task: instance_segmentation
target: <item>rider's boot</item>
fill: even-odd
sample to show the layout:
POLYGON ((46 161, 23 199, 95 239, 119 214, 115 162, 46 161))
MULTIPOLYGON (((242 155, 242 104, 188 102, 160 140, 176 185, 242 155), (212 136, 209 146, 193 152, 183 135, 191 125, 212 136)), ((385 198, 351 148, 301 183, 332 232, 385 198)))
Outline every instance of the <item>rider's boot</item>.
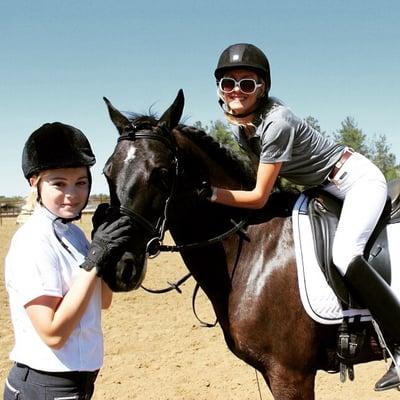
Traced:
MULTIPOLYGON (((355 297, 361 304, 369 309, 373 317, 378 323, 383 331, 396 343, 400 343, 400 303, 390 287, 387 283, 370 265, 362 256, 357 256, 351 262, 344 276, 346 283, 355 297)), ((400 379, 393 363, 388 372, 377 382, 375 390, 383 390, 399 386, 400 384, 400 379)), ((400 361, 400 346, 395 346, 394 352, 396 363, 400 361)))
MULTIPOLYGON (((398 371, 394 362, 393 361, 388 371, 376 382, 375 387, 375 391, 381 391, 389 389, 396 388, 400 386, 400 380, 399 376, 398 371)), ((393 356, 398 367, 400 367, 400 346, 394 346, 393 356)))

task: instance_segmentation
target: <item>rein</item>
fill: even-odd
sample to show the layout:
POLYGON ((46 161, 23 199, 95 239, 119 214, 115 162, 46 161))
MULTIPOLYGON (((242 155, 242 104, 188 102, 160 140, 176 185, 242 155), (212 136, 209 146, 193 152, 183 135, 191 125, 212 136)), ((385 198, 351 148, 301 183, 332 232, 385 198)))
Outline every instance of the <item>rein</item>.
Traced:
POLYGON ((185 250, 199 248, 208 246, 224 240, 236 233, 240 233, 246 236, 246 234, 243 228, 247 225, 249 217, 246 217, 238 223, 231 219, 230 221, 234 226, 227 231, 219 235, 209 239, 205 240, 202 242, 197 242, 188 244, 180 245, 160 245, 160 251, 169 252, 179 252, 185 250))

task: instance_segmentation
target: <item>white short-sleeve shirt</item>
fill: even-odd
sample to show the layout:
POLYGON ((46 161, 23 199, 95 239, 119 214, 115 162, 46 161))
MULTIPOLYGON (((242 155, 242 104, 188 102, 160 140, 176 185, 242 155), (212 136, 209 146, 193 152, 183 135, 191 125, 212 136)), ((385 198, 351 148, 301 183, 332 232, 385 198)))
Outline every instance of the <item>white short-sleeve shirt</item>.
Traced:
POLYGON ((67 371, 93 371, 99 369, 103 362, 103 337, 101 327, 101 284, 99 280, 85 312, 82 318, 62 348, 58 350, 51 349, 42 340, 34 328, 27 314, 24 306, 29 302, 42 295, 50 296, 63 297, 67 292, 87 253, 88 247, 88 242, 82 230, 73 223, 63 223, 46 209, 38 206, 31 218, 14 234, 5 263, 5 280, 9 298, 11 317, 14 330, 15 343, 10 355, 11 360, 25 364, 35 369, 52 372, 67 371))

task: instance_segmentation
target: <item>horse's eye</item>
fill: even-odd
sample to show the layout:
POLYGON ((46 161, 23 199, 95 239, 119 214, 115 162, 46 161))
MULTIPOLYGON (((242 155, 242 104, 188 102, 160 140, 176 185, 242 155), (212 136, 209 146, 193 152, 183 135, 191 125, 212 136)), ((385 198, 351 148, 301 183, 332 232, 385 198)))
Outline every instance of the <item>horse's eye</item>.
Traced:
POLYGON ((152 184, 153 184, 161 190, 167 192, 169 191, 170 187, 170 174, 168 169, 164 168, 158 168, 154 170, 153 169, 150 180, 152 184))

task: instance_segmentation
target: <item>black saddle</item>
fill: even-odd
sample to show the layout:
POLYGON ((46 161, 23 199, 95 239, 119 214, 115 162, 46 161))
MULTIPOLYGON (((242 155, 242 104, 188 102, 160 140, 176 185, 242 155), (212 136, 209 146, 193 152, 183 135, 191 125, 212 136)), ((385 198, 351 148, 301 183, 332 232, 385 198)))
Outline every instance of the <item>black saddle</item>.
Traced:
MULTIPOLYGON (((338 222, 342 206, 342 202, 327 192, 320 188, 313 188, 304 192, 309 198, 308 210, 314 238, 314 242, 317 258, 320 266, 329 284, 341 302, 352 308, 364 308, 356 303, 349 292, 341 274, 332 262, 332 245, 338 222)), ((388 183, 388 198, 385 207, 374 231, 369 240, 365 249, 364 256, 375 270, 383 277, 389 285, 391 281, 391 268, 386 229, 385 225, 400 222, 400 179, 396 179, 388 183)))

